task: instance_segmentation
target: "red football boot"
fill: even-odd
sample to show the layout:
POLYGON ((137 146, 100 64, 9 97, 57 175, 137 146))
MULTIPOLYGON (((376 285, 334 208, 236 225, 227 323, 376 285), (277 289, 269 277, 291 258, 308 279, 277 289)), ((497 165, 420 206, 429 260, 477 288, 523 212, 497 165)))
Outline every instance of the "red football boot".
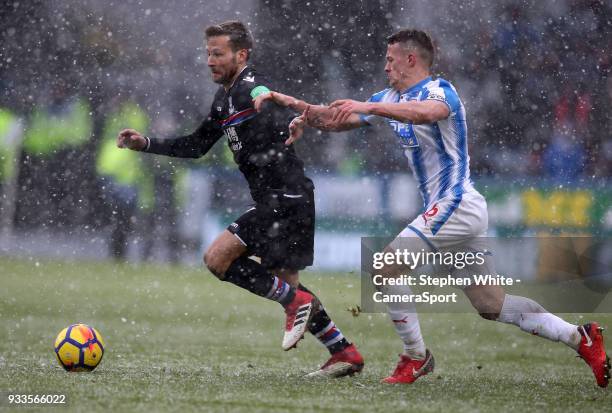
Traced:
POLYGON ((435 364, 434 356, 427 349, 424 360, 414 360, 405 355, 400 355, 400 360, 392 375, 382 380, 383 383, 395 384, 396 383, 412 383, 420 377, 432 372, 433 372, 435 364))
POLYGON ((606 388, 608 384, 610 376, 610 359, 607 355, 605 350, 603 338, 603 329, 596 322, 592 322, 578 327, 578 330, 582 337, 578 350, 579 355, 589 366, 592 370, 597 382, 598 386, 606 388))
POLYGON ((286 317, 285 332, 282 345, 283 350, 287 351, 297 346, 298 341, 302 339, 305 333, 308 324, 312 315, 312 311, 315 306, 317 299, 311 294, 301 290, 296 290, 294 299, 285 308, 286 317))
POLYGON ((308 374, 306 377, 314 378, 323 377, 329 378, 330 377, 337 378, 361 372, 364 366, 364 360, 354 344, 351 344, 341 351, 334 353, 328 361, 318 370, 308 374))

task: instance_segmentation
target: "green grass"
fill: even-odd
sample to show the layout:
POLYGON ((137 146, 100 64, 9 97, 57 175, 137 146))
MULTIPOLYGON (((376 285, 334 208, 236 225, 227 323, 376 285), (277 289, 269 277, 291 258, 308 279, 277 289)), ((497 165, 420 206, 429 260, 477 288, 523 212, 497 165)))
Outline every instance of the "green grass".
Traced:
MULTIPOLYGON (((612 393, 597 387, 588 367, 563 345, 527 335, 514 327, 483 320, 474 314, 422 314, 421 319, 424 336, 436 359, 436 372, 411 386, 389 386, 378 383, 394 366, 402 347, 385 315, 367 313, 355 318, 345 309, 359 303, 359 279, 352 275, 303 273, 303 283, 317 292, 346 336, 357 343, 366 358, 366 367, 360 376, 328 381, 307 381, 301 377, 327 359, 326 351, 310 336, 295 351, 281 351, 283 313, 278 305, 221 282, 202 270, 178 267, 114 265, 107 263, 31 261, 0 258, 0 390, 21 393, 66 393, 70 411, 247 411, 382 411, 386 412, 435 411, 612 411, 612 393), (107 348, 102 364, 92 373, 66 373, 56 362, 52 348, 55 335, 66 325, 81 321, 95 326, 103 335, 107 348)), ((570 315, 566 319, 575 323, 596 317, 604 326, 612 327, 612 315, 570 315)))

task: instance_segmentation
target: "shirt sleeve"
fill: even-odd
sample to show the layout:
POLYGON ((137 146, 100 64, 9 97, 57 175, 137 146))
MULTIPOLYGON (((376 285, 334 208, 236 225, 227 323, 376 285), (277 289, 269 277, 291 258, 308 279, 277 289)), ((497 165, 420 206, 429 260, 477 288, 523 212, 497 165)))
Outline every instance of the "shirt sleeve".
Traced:
POLYGON ((430 100, 439 101, 444 103, 448 106, 449 110, 449 115, 458 111, 460 104, 458 95, 454 88, 447 84, 428 88, 428 94, 424 98, 425 101, 430 100))
MULTIPOLYGON (((253 115, 258 118, 260 123, 265 124, 269 122, 282 130, 287 130, 289 124, 295 117, 300 115, 289 108, 282 107, 269 100, 263 103, 261 112, 257 112, 253 115)), ((264 74, 257 73, 253 74, 250 73, 243 77, 242 84, 247 87, 248 97, 250 99, 249 106, 253 107, 253 100, 263 94, 279 90, 275 82, 273 82, 264 74)))
MULTIPOLYGON (((277 90, 267 77, 259 73, 250 73, 242 78, 242 84, 246 89, 244 97, 250 100, 250 102, 244 102, 245 106, 252 105, 252 101, 261 95, 268 93, 272 90, 277 90)), ((267 107, 266 102, 263 106, 267 107)))
POLYGON ((254 99, 260 95, 271 92, 267 85, 260 84, 258 85, 257 85, 251 89, 250 94, 251 98, 254 99))
POLYGON ((150 145, 145 151, 146 152, 182 158, 199 158, 206 154, 219 139, 223 133, 219 120, 214 118, 211 113, 192 134, 166 139, 155 138, 149 137, 150 145))
MULTIPOLYGON (((377 126, 385 124, 387 122, 385 118, 380 116, 374 115, 359 114, 360 119, 365 125, 372 126, 377 126)), ((380 102, 385 91, 374 94, 366 102, 380 102)))

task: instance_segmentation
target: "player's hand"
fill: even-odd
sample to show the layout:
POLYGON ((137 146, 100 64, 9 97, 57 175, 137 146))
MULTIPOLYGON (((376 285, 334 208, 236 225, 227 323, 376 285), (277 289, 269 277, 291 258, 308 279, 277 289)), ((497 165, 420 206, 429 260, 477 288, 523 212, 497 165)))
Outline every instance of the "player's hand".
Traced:
POLYGON ((269 91, 271 92, 261 94, 256 97, 253 101, 253 103, 254 107, 257 112, 261 112, 263 104, 265 101, 270 100, 274 101, 274 97, 273 93, 275 92, 269 91))
POLYGON ((147 143, 145 138, 141 133, 133 129, 125 129, 120 131, 117 138, 117 147, 122 148, 128 148, 137 151, 141 151, 145 149, 147 143))
POLYGON ((342 99, 334 101, 330 104, 330 108, 334 108, 337 109, 332 119, 332 124, 341 124, 347 121, 352 113, 357 113, 368 114, 368 108, 366 103, 353 100, 349 99, 342 99))
POLYGON ((300 139, 303 134, 306 123, 306 121, 308 114, 308 106, 302 115, 295 118, 290 122, 289 127, 290 137, 285 141, 285 145, 290 145, 300 139))

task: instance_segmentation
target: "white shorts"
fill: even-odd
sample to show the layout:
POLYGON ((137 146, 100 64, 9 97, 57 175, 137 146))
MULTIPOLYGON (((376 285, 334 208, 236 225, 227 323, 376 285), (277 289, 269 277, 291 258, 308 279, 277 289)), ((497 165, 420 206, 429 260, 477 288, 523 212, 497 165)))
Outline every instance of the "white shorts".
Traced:
POLYGON ((398 236, 398 238, 419 237, 433 250, 443 249, 465 243, 476 237, 482 237, 486 236, 488 225, 488 217, 486 200, 479 192, 473 191, 457 196, 448 196, 437 201, 424 213, 415 218, 398 236))
POLYGON ((438 252, 452 251, 475 252, 485 252, 485 263, 478 266, 467 267, 462 271, 452 271, 456 276, 465 272, 484 273, 492 273, 494 267, 486 236, 488 224, 487 204, 483 196, 477 190, 463 194, 459 197, 449 196, 437 201, 424 213, 415 218, 389 245, 388 249, 414 251, 427 250, 438 252))

